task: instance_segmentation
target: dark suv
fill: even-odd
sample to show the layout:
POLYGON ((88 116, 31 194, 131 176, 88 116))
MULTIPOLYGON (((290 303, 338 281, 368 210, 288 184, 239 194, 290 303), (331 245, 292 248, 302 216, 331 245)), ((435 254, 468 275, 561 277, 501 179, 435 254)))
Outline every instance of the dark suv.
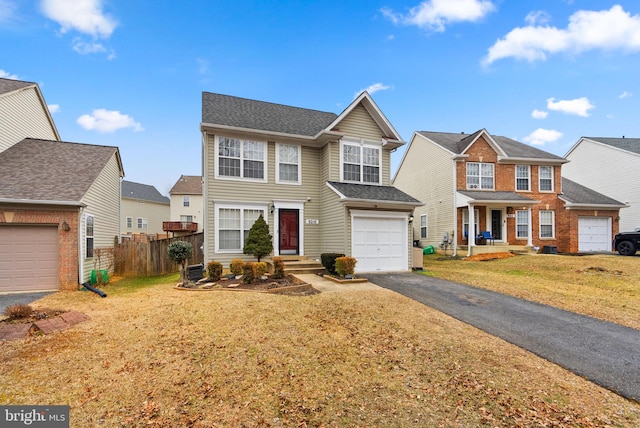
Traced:
POLYGON ((613 242, 613 247, 620 255, 631 256, 635 254, 637 250, 640 250, 640 228, 636 228, 634 232, 622 232, 615 235, 613 242))

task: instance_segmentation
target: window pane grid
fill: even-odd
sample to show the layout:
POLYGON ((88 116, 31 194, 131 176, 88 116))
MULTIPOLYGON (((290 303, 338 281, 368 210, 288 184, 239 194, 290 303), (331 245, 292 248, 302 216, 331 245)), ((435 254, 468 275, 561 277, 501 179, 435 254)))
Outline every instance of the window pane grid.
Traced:
POLYGON ((257 141, 242 140, 233 138, 223 137, 218 138, 218 173, 222 176, 260 179, 264 179, 265 147, 264 143, 257 141))
POLYGON ((486 163, 468 162, 466 165, 466 174, 467 188, 472 189, 478 189, 490 190, 494 189, 494 165, 490 163, 486 163))
POLYGON ((544 211, 540 211, 540 238, 554 238, 554 211, 544 211))
POLYGON ((528 211, 518 210, 516 213, 516 236, 519 238, 528 238, 528 211))
POLYGON ((553 191, 553 171, 552 167, 546 166, 541 166, 539 170, 539 176, 540 184, 539 182, 540 191, 553 191))
POLYGON ((352 181, 368 183, 380 183, 380 160, 381 158, 380 149, 376 147, 362 147, 350 144, 343 144, 343 179, 347 181, 352 181))
POLYGON ((258 209, 222 208, 218 209, 218 244, 220 250, 229 250, 231 251, 242 250, 245 241, 251 228, 260 215, 264 215, 264 210, 258 209))
POLYGON ((525 165, 516 165, 516 190, 527 191, 529 190, 529 167, 525 165))

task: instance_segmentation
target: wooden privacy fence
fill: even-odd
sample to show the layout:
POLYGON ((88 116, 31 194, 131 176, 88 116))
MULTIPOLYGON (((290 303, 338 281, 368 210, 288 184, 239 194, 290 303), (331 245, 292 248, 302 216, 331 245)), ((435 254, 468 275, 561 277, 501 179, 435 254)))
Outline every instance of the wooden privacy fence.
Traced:
POLYGON ((125 240, 115 245, 116 259, 114 267, 115 274, 121 276, 152 276, 165 274, 179 271, 179 265, 171 260, 168 255, 168 247, 172 242, 183 241, 191 243, 193 247, 193 254, 186 264, 196 264, 205 262, 202 248, 204 241, 204 233, 197 233, 195 234, 159 240, 136 241, 134 240, 125 240))

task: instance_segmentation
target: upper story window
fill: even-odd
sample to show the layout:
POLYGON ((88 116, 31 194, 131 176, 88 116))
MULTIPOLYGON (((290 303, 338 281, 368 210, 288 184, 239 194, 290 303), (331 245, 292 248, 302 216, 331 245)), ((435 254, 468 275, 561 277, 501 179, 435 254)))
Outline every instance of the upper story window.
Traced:
POLYGON ((189 207, 190 205, 190 197, 188 195, 184 195, 186 196, 183 196, 183 207, 189 207))
POLYGON ((366 143, 362 140, 355 142, 343 139, 341 146, 341 162, 342 166, 341 171, 343 181, 359 182, 364 183, 377 184, 381 184, 381 149, 380 145, 366 143))
POLYGON ((277 159, 276 168, 276 183, 301 184, 301 157, 300 146, 284 144, 278 144, 276 147, 276 155, 277 159))
POLYGON ((266 181, 266 143, 264 142, 247 140, 228 137, 218 137, 216 140, 216 150, 217 166, 216 177, 224 177, 246 179, 261 181, 266 181))
POLYGON ((539 192, 553 192, 553 166, 539 166, 539 192))
POLYGON ((494 190, 494 164, 490 163, 466 162, 466 179, 467 189, 494 190))
POLYGON ((516 165, 516 191, 530 191, 530 165, 516 165))
POLYGON ((140 229, 147 229, 148 225, 148 219, 146 218, 142 218, 138 217, 137 220, 137 228, 140 229))
POLYGON ((126 217, 126 228, 132 228, 133 226, 133 221, 132 217, 126 217))

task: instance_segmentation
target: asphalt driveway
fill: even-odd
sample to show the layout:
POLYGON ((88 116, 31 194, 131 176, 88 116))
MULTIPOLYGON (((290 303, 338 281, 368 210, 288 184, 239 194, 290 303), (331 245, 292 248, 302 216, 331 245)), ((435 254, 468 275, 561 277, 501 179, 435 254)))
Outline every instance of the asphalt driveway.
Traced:
POLYGON ((22 293, 4 294, 0 294, 0 317, 4 315, 5 309, 9 306, 17 304, 29 304, 53 292, 34 292, 32 293, 22 293))
POLYGON ((619 325, 498 293, 414 273, 395 273, 389 274, 366 274, 369 281, 380 286, 397 292, 538 355, 626 398, 640 401, 640 331, 619 325))

